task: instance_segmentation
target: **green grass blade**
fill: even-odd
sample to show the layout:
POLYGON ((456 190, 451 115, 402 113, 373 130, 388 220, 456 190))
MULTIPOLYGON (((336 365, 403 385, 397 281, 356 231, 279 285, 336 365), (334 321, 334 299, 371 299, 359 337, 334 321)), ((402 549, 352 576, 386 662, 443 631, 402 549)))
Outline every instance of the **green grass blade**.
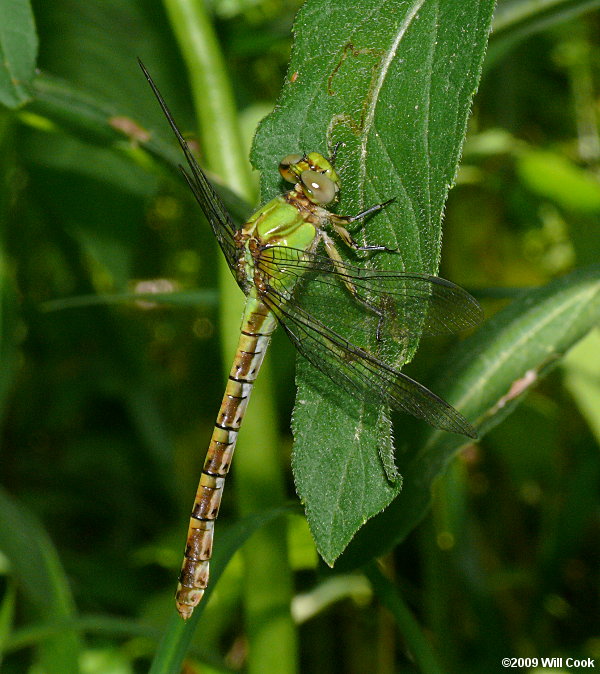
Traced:
MULTIPOLYGON (((157 627, 142 623, 136 620, 105 615, 82 615, 69 619, 54 619, 50 621, 35 624, 15 630, 11 633, 0 628, 0 635, 6 634, 6 643, 3 652, 10 653, 21 649, 35 647, 46 640, 54 638, 66 632, 86 633, 100 640, 132 640, 136 639, 151 644, 157 644, 164 633, 157 627)), ((231 672, 230 668, 225 667, 220 659, 212 653, 202 652, 192 649, 191 651, 198 660, 219 672, 231 672)))
POLYGON ((11 637, 11 632, 13 625, 17 594, 16 589, 16 582, 9 580, 0 604, 0 665, 1 667, 3 657, 7 650, 7 646, 11 637))
MULTIPOLYGON (((48 622, 70 618, 75 615, 75 607, 66 576, 53 545, 43 528, 24 507, 11 498, 6 491, 0 488, 0 548, 10 561, 12 572, 24 594, 40 616, 48 622)), ((74 633, 64 632, 44 641, 40 646, 41 659, 48 673, 65 674, 78 672, 78 662, 81 645, 79 638, 74 633)))
POLYGON ((47 301, 41 306, 42 310, 48 312, 96 305, 131 304, 139 303, 138 308, 155 308, 151 305, 183 307, 195 307, 204 309, 216 307, 218 300, 216 291, 208 289, 197 289, 199 290, 150 293, 125 293, 103 294, 73 296, 47 301))
POLYGON ((394 584, 384 575, 376 564, 373 562, 365 567, 365 572, 370 581, 374 591, 381 604, 390 610, 396 622, 398 628, 422 674, 443 674, 443 670, 437 660, 432 648, 419 625, 394 584))
POLYGON ((6 651, 13 651, 34 646, 44 640, 52 638, 68 631, 82 633, 86 632, 90 634, 104 637, 115 636, 121 638, 129 638, 142 637, 156 642, 162 634, 157 628, 143 624, 136 620, 112 617, 105 615, 80 615, 72 618, 56 619, 47 622, 37 623, 15 630, 6 641, 6 651))

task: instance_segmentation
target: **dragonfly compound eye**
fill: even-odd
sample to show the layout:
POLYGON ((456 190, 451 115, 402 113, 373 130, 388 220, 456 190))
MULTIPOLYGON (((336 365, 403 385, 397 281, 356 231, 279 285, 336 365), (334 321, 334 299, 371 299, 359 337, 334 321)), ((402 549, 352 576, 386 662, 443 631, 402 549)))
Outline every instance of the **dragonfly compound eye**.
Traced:
POLYGON ((308 170, 301 173, 301 181, 303 186, 303 190, 306 195, 314 204, 325 205, 329 204, 335 200, 337 194, 338 188, 335 182, 325 175, 314 171, 308 170))
POLYGON ((291 169, 304 159, 301 154, 291 154, 282 159, 279 165, 279 170, 281 175, 287 182, 294 183, 298 180, 298 173, 296 173, 291 169))

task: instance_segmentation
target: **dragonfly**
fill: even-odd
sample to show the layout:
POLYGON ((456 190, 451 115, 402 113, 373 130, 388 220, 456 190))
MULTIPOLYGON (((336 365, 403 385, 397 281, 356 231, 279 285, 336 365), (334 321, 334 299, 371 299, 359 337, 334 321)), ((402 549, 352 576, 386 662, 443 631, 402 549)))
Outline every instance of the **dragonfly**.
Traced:
POLYGON ((232 272, 246 299, 239 340, 210 442, 190 518, 185 550, 176 595, 176 608, 186 621, 200 602, 208 584, 214 530, 225 483, 250 395, 275 328, 280 325, 303 357, 328 376, 340 388, 375 404, 387 405, 422 419, 437 428, 476 439, 476 430, 456 409, 418 382, 400 371, 385 345, 391 341, 398 344, 425 334, 452 333, 478 324, 483 314, 477 301, 461 287, 441 278, 421 273, 382 271, 345 262, 337 247, 336 238, 357 253, 396 252, 384 246, 357 244, 347 227, 388 206, 391 200, 371 207, 354 216, 340 216, 329 210, 339 198, 341 182, 334 166, 336 155, 329 159, 317 152, 290 154, 279 163, 279 174, 294 187, 261 206, 240 228, 235 225, 224 204, 198 164, 150 74, 140 61, 141 67, 183 151, 189 169, 179 167, 209 223, 232 272), (323 285, 333 294, 317 316, 303 300, 309 283, 323 285), (342 329, 327 326, 328 315, 342 321, 342 329), (361 345, 344 336, 365 331, 361 345), (339 302, 354 304, 354 313, 339 302), (348 316, 348 331, 344 329, 343 316, 348 316))

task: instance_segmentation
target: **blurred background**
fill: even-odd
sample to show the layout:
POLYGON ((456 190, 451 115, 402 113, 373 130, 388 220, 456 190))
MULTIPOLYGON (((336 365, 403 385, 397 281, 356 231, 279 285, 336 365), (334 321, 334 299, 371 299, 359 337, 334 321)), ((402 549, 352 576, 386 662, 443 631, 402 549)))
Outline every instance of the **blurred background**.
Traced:
MULTIPOLYGON (((161 114, 135 61, 145 60, 181 126, 193 138, 194 121, 184 65, 162 6, 151 0, 56 0, 52 3, 32 1, 39 38, 39 68, 46 75, 46 97, 15 112, 0 108, 0 278, 2 282, 0 380, 2 509, 15 528, 3 536, 26 552, 29 563, 55 569, 57 577, 34 579, 25 593, 13 583, 9 555, 0 557, 2 672, 50 672, 52 635, 65 633, 32 599, 49 581, 63 603, 65 620, 89 619, 70 646, 79 649, 81 672, 146 672, 171 605, 190 504, 225 380, 218 321, 217 245, 178 173, 139 148, 150 128, 179 161, 161 114), (133 302, 73 302, 73 298, 154 290, 197 291, 177 306, 133 302), (112 115, 114 132, 103 137, 93 123, 96 110, 112 115), (67 106, 54 105, 52 96, 59 90, 67 106), (61 591, 60 574, 69 580, 61 591)), ((448 671, 499 672, 501 656, 600 657, 598 574, 598 487, 600 472, 600 338, 597 331, 578 344, 551 375, 535 386, 513 415, 460 455, 440 487, 430 516, 386 562, 448 671)), ((569 10, 547 22, 526 22, 493 34, 457 180, 446 207, 441 275, 479 294, 488 316, 507 303, 515 288, 541 285, 576 268, 600 261, 600 15, 593 2, 569 3, 569 10)), ((324 577, 304 519, 290 514, 288 537, 301 672, 417 672, 390 615, 375 600, 364 576, 324 577)), ((235 93, 247 155, 256 123, 271 110, 286 74, 293 18, 301 3, 283 0, 213 0, 209 4, 235 93)), ((249 652, 243 624, 241 559, 235 555, 208 607, 186 672, 240 671, 249 652)), ((295 351, 280 334, 271 353, 280 460, 289 499, 295 498, 289 466, 295 351)), ((446 344, 423 344, 411 373, 425 380, 446 344)), ((222 509, 223 527, 235 516, 235 499, 225 498, 222 509)), ((236 489, 235 469, 228 484, 227 497, 236 489)))

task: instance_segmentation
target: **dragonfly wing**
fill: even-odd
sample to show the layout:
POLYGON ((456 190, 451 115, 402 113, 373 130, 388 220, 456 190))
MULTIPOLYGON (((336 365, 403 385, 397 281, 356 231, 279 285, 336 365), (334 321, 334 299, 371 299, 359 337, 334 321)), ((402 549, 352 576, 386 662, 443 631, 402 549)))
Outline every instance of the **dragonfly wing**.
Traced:
POLYGON ((335 383, 351 394, 358 393, 367 400, 378 403, 386 404, 424 420, 435 427, 476 438, 478 434, 468 421, 455 409, 424 386, 381 360, 365 349, 356 346, 347 339, 311 316, 293 301, 289 301, 271 286, 264 299, 300 353, 335 383))
MULTIPOLYGON (((373 315, 382 316, 379 327, 382 339, 389 338, 396 341, 410 337, 452 333, 477 325, 482 319, 482 310, 477 301, 465 290, 442 278, 419 273, 382 271, 364 268, 347 263, 335 263, 327 256, 302 252, 280 246, 269 248, 269 255, 259 261, 260 269, 285 296, 286 289, 293 286, 293 277, 306 280, 315 293, 319 285, 329 287, 320 294, 324 296, 331 294, 330 285, 342 289, 344 285, 353 287, 358 300, 363 304, 371 306, 373 315)), ((338 308, 336 315, 343 314, 338 308)))
POLYGON ((140 65, 184 153, 191 173, 189 173, 180 165, 180 169, 207 219, 232 271, 234 271, 237 259, 236 248, 234 236, 237 229, 221 199, 209 181, 193 155, 188 144, 180 132, 170 111, 152 78, 142 62, 138 59, 140 65))
POLYGON ((188 149, 189 156, 185 153, 192 172, 191 177, 182 166, 180 169, 207 219, 231 269, 234 272, 237 261, 237 248, 234 240, 235 226, 229 215, 227 210, 221 199, 212 186, 188 149))

